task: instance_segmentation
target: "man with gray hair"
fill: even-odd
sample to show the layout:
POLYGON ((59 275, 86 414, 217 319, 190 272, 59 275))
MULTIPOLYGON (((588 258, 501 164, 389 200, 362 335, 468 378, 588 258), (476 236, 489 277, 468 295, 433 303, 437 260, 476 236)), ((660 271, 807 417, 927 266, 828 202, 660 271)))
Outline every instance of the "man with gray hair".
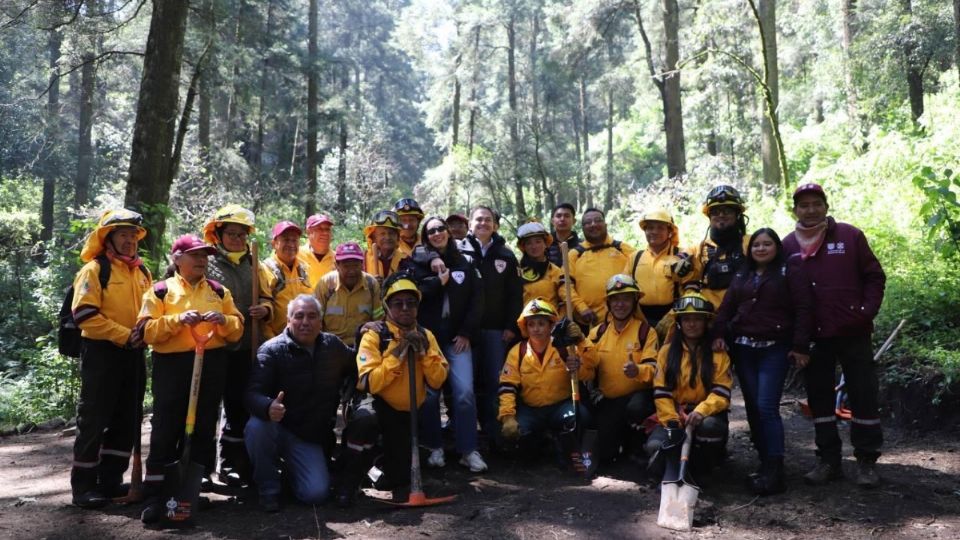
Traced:
POLYGON ((334 429, 339 401, 339 391, 346 379, 357 377, 353 351, 333 334, 321 332, 321 305, 313 295, 299 294, 287 305, 287 325, 282 333, 263 344, 259 349, 245 397, 245 403, 251 415, 245 430, 245 443, 253 465, 253 478, 258 487, 261 507, 266 512, 278 512, 280 491, 279 458, 283 457, 296 499, 309 504, 318 504, 326 499, 329 489, 328 460, 335 443, 334 429))

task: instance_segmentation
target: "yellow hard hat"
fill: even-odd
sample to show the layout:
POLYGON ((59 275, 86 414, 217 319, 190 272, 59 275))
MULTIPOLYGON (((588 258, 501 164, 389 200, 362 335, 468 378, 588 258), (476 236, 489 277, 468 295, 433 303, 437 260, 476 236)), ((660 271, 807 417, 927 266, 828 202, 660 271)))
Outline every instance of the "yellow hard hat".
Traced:
POLYGON ((626 274, 617 274, 608 279, 605 289, 606 297, 610 297, 618 294, 635 293, 640 297, 644 294, 634 279, 630 276, 626 274))
POLYGON ((523 244, 526 239, 538 236, 543 236, 547 247, 553 244, 553 237, 540 222, 529 222, 520 226, 517 232, 517 246, 523 251, 523 244))
POLYGON ((541 297, 536 297, 528 302, 525 306, 520 316, 517 320, 517 324, 523 337, 528 337, 526 325, 526 319, 538 316, 543 316, 548 317, 554 324, 559 318, 556 308, 548 301, 541 297))
POLYGON ((674 302, 673 311, 677 317, 690 314, 702 314, 711 317, 715 316, 714 307, 711 302, 698 292, 687 291, 674 302))
POLYGON ((371 238, 374 232, 377 227, 383 227, 395 230, 399 232, 401 228, 399 224, 399 219, 397 214, 392 211, 379 211, 374 217, 370 224, 364 228, 364 237, 371 238))
POLYGON ((657 208, 646 211, 640 216, 639 226, 642 231, 649 222, 662 222, 668 224, 673 232, 670 240, 671 247, 675 247, 679 245, 679 230, 673 219, 672 215, 667 210, 661 208, 657 208))
POLYGON ((402 272, 396 272, 388 277, 384 282, 382 286, 381 299, 385 305, 389 298, 395 294, 406 291, 413 292, 417 297, 419 301, 422 297, 421 293, 416 284, 410 276, 402 272))
POLYGON ((711 208, 721 206, 732 206, 736 208, 740 214, 747 210, 743 200, 737 189, 729 185, 718 185, 709 192, 701 208, 703 214, 709 217, 709 212, 711 208))
POLYGON ((113 229, 120 227, 134 227, 137 231, 137 241, 141 240, 146 236, 147 232, 142 225, 143 218, 139 213, 124 209, 112 209, 102 213, 98 221, 97 227, 88 236, 81 251, 81 261, 86 262, 91 261, 103 252, 105 239, 113 229))
POLYGON ((216 234, 217 228, 227 223, 234 223, 242 225, 248 229, 248 234, 252 234, 255 230, 255 217, 253 212, 237 204, 228 204, 218 210, 205 224, 202 232, 204 241, 209 244, 214 245, 218 243, 219 239, 216 234))

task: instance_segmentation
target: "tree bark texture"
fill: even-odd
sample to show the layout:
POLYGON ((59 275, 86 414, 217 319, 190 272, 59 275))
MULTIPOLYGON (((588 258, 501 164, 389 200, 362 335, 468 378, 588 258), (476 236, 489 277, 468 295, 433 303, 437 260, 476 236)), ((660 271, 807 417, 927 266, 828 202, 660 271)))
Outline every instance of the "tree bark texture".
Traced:
POLYGON ((514 186, 514 198, 515 210, 520 221, 525 221, 527 214, 524 200, 522 176, 520 171, 519 150, 520 145, 518 127, 518 120, 515 59, 516 53, 516 37, 515 33, 516 15, 512 12, 506 26, 508 41, 507 53, 508 57, 508 99, 510 111, 509 120, 509 130, 510 136, 512 169, 511 173, 514 186))
POLYGON ((588 116, 587 110, 588 100, 585 78, 579 78, 579 112, 580 126, 582 138, 582 153, 581 168, 582 188, 583 193, 580 199, 581 203, 584 207, 593 207, 591 168, 589 152, 589 139, 588 116))
POLYGON ((43 176, 43 191, 41 205, 41 229, 40 240, 47 241, 52 239, 54 224, 54 204, 57 178, 58 174, 56 163, 57 150, 59 149, 60 132, 59 99, 60 94, 59 81, 60 76, 59 67, 59 59, 61 55, 62 35, 58 29, 48 31, 48 50, 49 58, 48 63, 50 72, 49 89, 47 97, 45 135, 44 163, 42 168, 43 176))
MULTIPOLYGON (((778 82, 779 76, 778 68, 776 30, 776 0, 759 0, 758 5, 760 28, 763 35, 763 59, 765 63, 764 76, 773 104, 772 108, 775 112, 778 106, 779 86, 778 82)), ((778 150, 771 118, 766 112, 768 104, 761 103, 761 149, 762 167, 764 183, 768 186, 776 186, 780 183, 781 177, 778 150)))
MULTIPOLYGON (((315 212, 316 204, 317 176, 317 135, 319 127, 318 116, 318 76, 317 72, 319 60, 318 47, 318 0, 310 0, 309 6, 308 25, 307 105, 306 163, 305 164, 306 174, 305 215, 310 216, 315 212)), ((294 145, 294 153, 296 149, 296 139, 294 145)), ((291 164, 291 175, 294 169, 291 164)))
POLYGON ((612 88, 608 92, 607 136, 606 171, 606 189, 604 203, 604 211, 607 212, 613 207, 614 183, 614 175, 613 136, 614 114, 614 93, 612 88))
POLYGON ((676 67, 679 61, 679 9, 677 0, 662 0, 662 4, 665 44, 665 61, 663 79, 663 100, 668 175, 671 179, 686 173, 684 132, 682 114, 680 74, 676 67))
POLYGON ((74 205, 76 212, 89 202, 89 196, 93 159, 92 132, 96 79, 95 53, 91 50, 82 54, 81 83, 79 99, 78 148, 78 158, 74 189, 74 205))
MULTIPOLYGON (((337 209, 338 215, 341 219, 345 216, 347 204, 347 159, 348 139, 347 110, 340 111, 339 126, 339 151, 337 177, 337 209)), ((341 76, 341 93, 345 94, 350 85, 349 67, 344 64, 340 66, 341 76)))
MULTIPOLYGON (((904 60, 906 80, 908 88, 908 96, 910 104, 912 121, 916 124, 924 112, 923 68, 919 66, 919 60, 916 56, 916 45, 911 36, 907 36, 904 42, 904 60)), ((908 24, 912 24, 912 0, 901 0, 901 7, 904 18, 908 24)))
POLYGON ((856 9, 857 0, 841 0, 842 27, 841 44, 844 62, 844 78, 846 97, 847 113, 850 122, 859 124, 858 92, 853 77, 853 65, 852 46, 856 31, 855 25, 856 9))
POLYGON ((143 213, 149 233, 145 240, 145 247, 155 260, 159 260, 159 245, 164 231, 172 178, 168 175, 178 109, 179 82, 189 1, 185 0, 155 0, 144 58, 143 73, 138 99, 125 201, 127 207, 138 209, 143 213))
POLYGON ((956 50, 955 57, 955 63, 958 73, 958 78, 960 78, 960 0, 953 0, 954 25, 956 50))

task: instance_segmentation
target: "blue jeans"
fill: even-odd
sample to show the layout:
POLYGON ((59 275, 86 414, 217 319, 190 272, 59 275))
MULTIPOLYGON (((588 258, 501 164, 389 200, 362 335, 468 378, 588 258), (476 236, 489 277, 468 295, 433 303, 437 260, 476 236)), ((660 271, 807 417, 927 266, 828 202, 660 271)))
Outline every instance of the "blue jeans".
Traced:
POLYGON ((507 345, 502 341, 503 330, 482 329, 480 333, 480 351, 476 359, 479 367, 480 384, 483 392, 479 400, 480 404, 478 414, 484 432, 492 438, 500 433, 500 425, 497 419, 499 404, 498 394, 500 373, 504 365, 507 353, 507 345))
MULTIPOLYGON (((477 450, 477 411, 474 387, 473 357, 470 349, 457 354, 453 350, 453 343, 441 345, 442 352, 450 364, 446 383, 451 385, 452 395, 451 409, 447 413, 453 420, 456 448, 462 456, 477 450)), ((442 448, 439 398, 442 390, 428 388, 426 400, 421 406, 419 414, 420 424, 420 436, 423 444, 432 449, 442 448)))
POLYGON ((321 504, 326 498, 329 491, 330 479, 322 446, 318 444, 305 442, 277 422, 267 421, 252 415, 245 428, 245 444, 253 466, 253 478, 259 489, 260 496, 279 496, 281 490, 279 466, 279 457, 284 459, 290 478, 295 497, 302 502, 309 504, 321 504))
POLYGON ((734 365, 741 387, 753 441, 761 457, 780 457, 784 455, 784 431, 779 407, 788 366, 787 354, 790 349, 787 343, 779 343, 763 348, 754 348, 743 345, 733 344, 731 351, 734 365))

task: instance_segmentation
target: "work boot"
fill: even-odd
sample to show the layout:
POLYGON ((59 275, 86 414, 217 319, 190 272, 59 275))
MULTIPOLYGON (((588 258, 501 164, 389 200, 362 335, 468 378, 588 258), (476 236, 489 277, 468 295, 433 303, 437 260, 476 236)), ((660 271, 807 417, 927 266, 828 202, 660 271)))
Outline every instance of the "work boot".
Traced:
POLYGON ((870 489, 878 487, 880 482, 880 478, 876 470, 875 462, 864 460, 858 460, 856 484, 861 487, 870 489))
POLYGON ((760 474, 752 481, 751 488, 754 494, 764 496, 786 492, 786 488, 784 474, 783 457, 778 457, 768 458, 763 464, 760 474))
POLYGON ((165 509, 164 505, 161 499, 157 498, 150 498, 141 513, 141 522, 145 524, 150 524, 157 523, 161 518, 165 509))
POLYGON ((97 509, 106 506, 111 500, 98 491, 91 490, 82 493, 73 495, 72 500, 72 504, 81 508, 88 509, 97 509))
POLYGON ((842 479, 844 475, 839 462, 820 460, 814 468, 804 475, 804 481, 810 485, 823 485, 831 481, 842 479))

